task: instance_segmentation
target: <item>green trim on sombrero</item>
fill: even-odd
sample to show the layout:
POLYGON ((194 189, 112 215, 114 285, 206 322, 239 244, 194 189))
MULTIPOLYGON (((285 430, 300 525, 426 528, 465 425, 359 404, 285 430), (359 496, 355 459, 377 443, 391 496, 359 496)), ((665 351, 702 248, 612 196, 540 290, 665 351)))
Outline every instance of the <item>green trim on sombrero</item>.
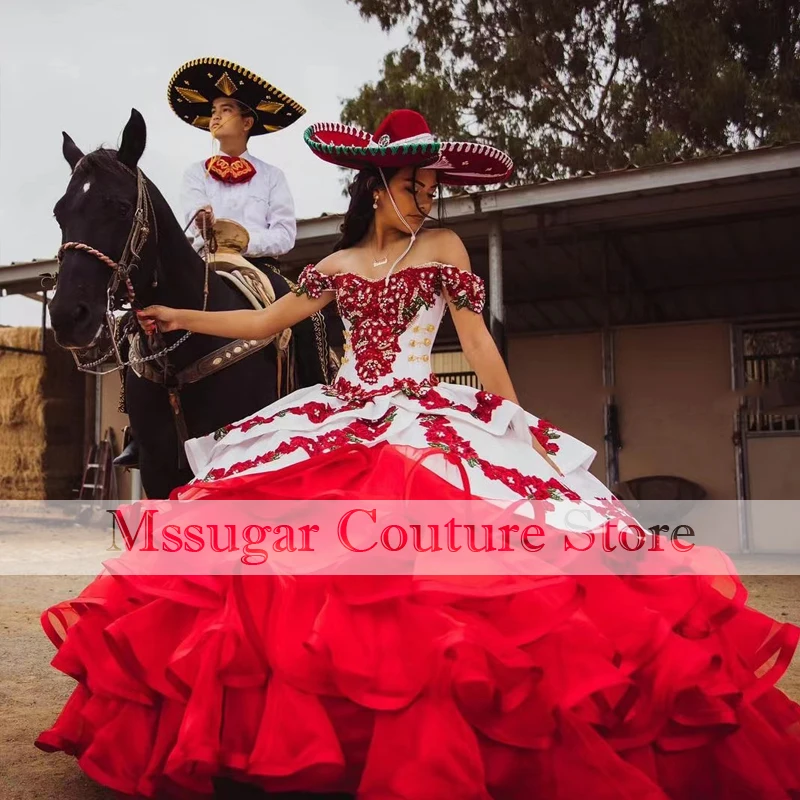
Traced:
POLYGON ((171 110, 184 122, 202 130, 208 130, 214 100, 219 97, 230 97, 246 106, 257 117, 257 124, 253 127, 251 135, 261 135, 286 128, 306 113, 306 109, 292 98, 253 72, 233 62, 224 59, 207 57, 192 60, 183 64, 170 79, 167 90, 168 100, 171 110))
POLYGON ((507 154, 490 145, 464 141, 442 141, 433 135, 424 117, 412 109, 397 109, 386 116, 373 134, 355 126, 337 122, 319 122, 307 128, 304 133, 304 141, 316 156, 330 163, 350 169, 379 168, 425 168, 437 171, 439 183, 451 185, 483 185, 506 181, 513 169, 513 162, 507 154))
POLYGON ((339 123, 317 123, 304 130, 304 142, 315 152, 323 156, 333 156, 340 160, 345 159, 352 161, 354 167, 365 166, 396 156, 407 157, 419 156, 421 165, 437 158, 441 149, 441 141, 417 142, 409 142, 398 144, 376 145, 366 133, 359 128, 339 123), (356 141, 371 142, 368 146, 329 144, 321 141, 315 136, 324 131, 329 131, 346 135, 356 141))

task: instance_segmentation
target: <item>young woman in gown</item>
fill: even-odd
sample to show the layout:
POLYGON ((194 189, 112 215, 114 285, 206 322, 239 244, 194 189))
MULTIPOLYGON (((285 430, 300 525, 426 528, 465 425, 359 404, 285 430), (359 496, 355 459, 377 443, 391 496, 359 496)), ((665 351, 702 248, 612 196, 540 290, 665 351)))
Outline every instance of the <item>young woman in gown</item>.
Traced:
MULTIPOLYGON (((36 741, 42 749, 72 752, 90 777, 130 797, 210 797, 215 777, 225 776, 270 792, 344 792, 363 800, 573 800, 586 797, 607 800, 761 800, 800 797, 800 708, 775 687, 796 648, 797 629, 750 609, 737 576, 523 576, 437 583, 379 576, 372 581, 330 576, 169 578, 101 575, 78 597, 46 610, 42 624, 59 649, 53 664, 79 682, 56 723, 36 741)), ((441 184, 498 183, 512 171, 507 155, 479 144, 437 142, 418 113, 392 112, 374 134, 334 123, 310 127, 305 138, 315 155, 357 171, 340 243, 331 255, 302 271, 297 290, 264 311, 204 312, 150 306, 139 316, 146 330, 188 330, 234 338, 265 338, 337 301, 346 329, 345 355, 333 384, 299 390, 248 418, 186 445, 196 480, 174 493, 178 499, 313 499, 334 494, 370 498, 480 498, 494 502, 530 498, 599 511, 614 506, 614 495, 587 471, 595 454, 590 447, 520 407, 506 368, 482 319, 485 291, 458 236, 445 229, 422 230, 441 184), (483 389, 438 383, 429 358, 437 330, 446 310, 483 389)))

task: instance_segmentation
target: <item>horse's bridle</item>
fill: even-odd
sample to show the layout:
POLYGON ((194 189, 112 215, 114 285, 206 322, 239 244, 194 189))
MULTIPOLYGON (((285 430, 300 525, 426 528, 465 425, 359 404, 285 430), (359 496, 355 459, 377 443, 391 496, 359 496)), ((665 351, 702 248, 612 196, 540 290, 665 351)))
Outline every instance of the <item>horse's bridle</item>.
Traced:
MULTIPOLYGON (((67 242, 61 245, 57 255, 57 261, 60 267, 65 252, 72 250, 84 252, 94 257, 111 269, 112 275, 108 283, 105 322, 112 346, 95 360, 87 362, 81 360, 81 354, 85 354, 94 349, 97 336, 87 347, 70 349, 79 371, 97 375, 120 370, 135 363, 157 360, 175 349, 190 336, 189 331, 173 344, 147 356, 130 358, 126 361, 120 353, 119 344, 127 333, 123 330, 120 334, 114 312, 117 307, 116 295, 121 284, 125 284, 128 301, 133 309, 136 296, 131 280, 131 272, 138 267, 142 251, 149 237, 151 218, 157 242, 158 238, 157 224, 145 176, 141 169, 137 168, 135 172, 124 165, 119 165, 137 179, 137 202, 130 231, 120 259, 116 261, 101 251, 83 242, 67 242), (116 362, 115 366, 102 370, 94 370, 113 356, 116 362)), ((206 279, 204 295, 204 309, 207 301, 208 271, 208 259, 206 258, 206 279)))

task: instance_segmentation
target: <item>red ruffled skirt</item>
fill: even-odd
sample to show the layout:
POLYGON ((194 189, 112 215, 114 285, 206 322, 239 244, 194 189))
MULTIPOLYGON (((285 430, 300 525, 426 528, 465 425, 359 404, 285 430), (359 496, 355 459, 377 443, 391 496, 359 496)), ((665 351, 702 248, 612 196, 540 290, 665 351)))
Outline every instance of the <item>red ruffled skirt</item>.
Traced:
MULTIPOLYGON (((775 688, 795 649, 799 631, 746 607, 744 588, 736 576, 533 576, 453 578, 297 576, 148 577, 103 575, 76 597, 44 612, 43 627, 58 649, 53 664, 79 684, 53 726, 37 738, 39 748, 72 753, 88 776, 122 794, 143 798, 210 798, 213 777, 225 776, 272 791, 346 791, 363 800, 575 800, 665 800, 771 800, 800 797, 800 707, 775 688)), ((387 499, 404 496, 415 460, 387 443, 369 447, 354 445, 266 474, 237 477, 192 488, 210 499, 310 499, 326 494, 387 499)), ((426 469, 414 470, 413 496, 420 499, 461 498, 464 492, 426 469)))

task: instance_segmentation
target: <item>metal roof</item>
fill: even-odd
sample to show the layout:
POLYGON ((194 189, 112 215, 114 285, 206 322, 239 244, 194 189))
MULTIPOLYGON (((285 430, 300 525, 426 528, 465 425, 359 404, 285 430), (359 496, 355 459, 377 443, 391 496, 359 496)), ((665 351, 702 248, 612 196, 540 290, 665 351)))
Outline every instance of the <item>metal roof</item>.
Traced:
MULTIPOLYGON (((13 262, 8 265, 0 266, 0 290, 5 294, 23 294, 42 291, 42 275, 57 273, 58 266, 55 259, 44 259, 27 262, 13 262)), ((47 283, 47 289, 51 288, 51 283, 47 283)))

